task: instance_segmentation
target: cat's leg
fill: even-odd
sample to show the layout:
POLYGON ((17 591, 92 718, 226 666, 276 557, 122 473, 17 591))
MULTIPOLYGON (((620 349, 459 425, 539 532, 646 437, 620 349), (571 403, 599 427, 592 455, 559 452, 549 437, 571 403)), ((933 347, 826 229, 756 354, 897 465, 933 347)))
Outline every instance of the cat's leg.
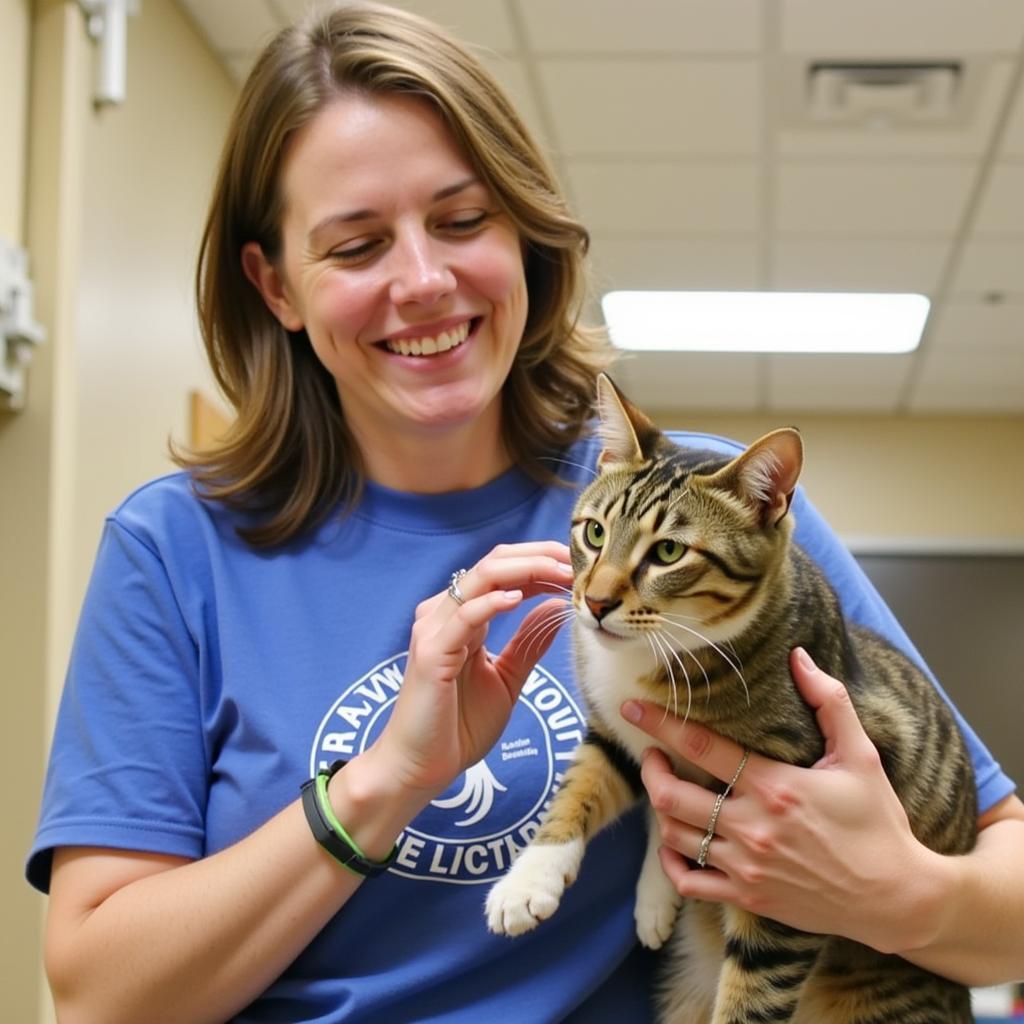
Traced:
POLYGON ((722 919, 723 909, 721 905, 688 899, 682 906, 673 935, 665 948, 659 968, 657 988, 657 1019, 660 1024, 709 1024, 725 953, 722 919))
POLYGON ((663 870, 658 853, 661 843, 660 831, 655 812, 649 805, 647 811, 647 849, 637 885, 634 913, 638 938, 643 945, 651 949, 659 949, 671 935, 682 900, 663 870))
POLYGON ((711 1024, 737 1024, 769 1020, 780 1023, 793 1021, 800 998, 826 940, 823 936, 806 933, 727 906, 724 913, 725 955, 711 1024))
POLYGON ((601 828, 618 817, 637 800, 639 792, 632 781, 626 779, 600 744, 587 739, 581 744, 536 836, 515 860, 507 874, 492 887, 487 897, 485 911, 489 929, 498 934, 517 935, 530 930, 557 910, 565 889, 577 876, 587 842, 601 828))

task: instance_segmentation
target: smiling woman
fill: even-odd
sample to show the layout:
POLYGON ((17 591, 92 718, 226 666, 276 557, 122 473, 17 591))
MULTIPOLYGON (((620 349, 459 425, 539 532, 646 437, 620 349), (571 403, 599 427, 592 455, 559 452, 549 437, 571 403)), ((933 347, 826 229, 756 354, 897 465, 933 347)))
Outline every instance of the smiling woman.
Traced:
POLYGON ((362 455, 369 478, 396 489, 420 492, 466 489, 490 481, 511 464, 501 435, 501 395, 526 325, 527 301, 522 249, 516 228, 488 188, 475 178, 473 169, 434 108, 419 98, 352 94, 337 98, 291 140, 282 173, 283 214, 281 253, 271 262, 256 241, 243 246, 244 270, 287 331, 305 331, 318 359, 336 382, 345 421, 362 455))
POLYGON ((197 283, 200 318, 211 364, 227 397, 239 412, 233 431, 216 451, 178 456, 205 493, 251 514, 241 531, 252 543, 272 545, 287 540, 342 506, 353 508, 367 475, 400 485, 411 463, 418 470, 413 489, 442 490, 484 480, 488 468, 515 463, 537 481, 553 481, 551 455, 579 434, 589 414, 595 375, 611 361, 605 335, 579 323, 588 234, 569 212, 551 171, 508 100, 480 64, 457 43, 420 18, 368 4, 313 15, 272 42, 253 69, 229 135, 202 246, 197 283), (456 370, 465 361, 460 384, 428 385, 444 368, 411 365, 417 341, 452 342, 467 333, 448 360, 456 370), (484 410, 497 435, 484 439, 465 422, 470 408, 484 410), (370 454, 387 457, 378 442, 379 430, 395 431, 394 458, 368 466, 370 454), (333 372, 340 359, 360 371, 362 383, 333 372), (447 429, 452 449, 447 457, 437 448, 437 429, 447 429), (398 357, 388 370, 384 350, 398 357))

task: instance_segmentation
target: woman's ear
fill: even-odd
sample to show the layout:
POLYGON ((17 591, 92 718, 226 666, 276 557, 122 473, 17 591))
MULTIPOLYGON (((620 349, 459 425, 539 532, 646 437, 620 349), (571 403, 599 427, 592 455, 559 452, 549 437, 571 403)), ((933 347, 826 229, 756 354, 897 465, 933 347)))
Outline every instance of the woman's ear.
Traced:
POLYGON ((246 242, 242 248, 241 257, 243 270, 246 276, 259 292, 270 310, 287 331, 300 331, 304 326, 302 318, 289 296, 284 280, 273 263, 265 257, 259 242, 246 242))

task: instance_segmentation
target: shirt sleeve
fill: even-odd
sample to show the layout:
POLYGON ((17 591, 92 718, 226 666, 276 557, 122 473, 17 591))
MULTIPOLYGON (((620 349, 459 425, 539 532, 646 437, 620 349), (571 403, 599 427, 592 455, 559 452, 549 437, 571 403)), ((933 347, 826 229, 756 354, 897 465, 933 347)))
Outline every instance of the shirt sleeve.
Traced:
POLYGON ((822 568, 838 595, 845 615, 852 621, 872 629, 908 655, 928 674, 938 691, 950 705, 967 744, 973 764, 978 789, 979 811, 984 812, 1013 792, 1015 787, 946 694, 870 580, 803 493, 799 489, 792 505, 796 523, 795 538, 813 560, 822 568))
POLYGON ((27 878, 37 889, 48 891, 53 848, 64 846, 92 846, 161 853, 197 858, 204 853, 204 819, 209 769, 199 701, 199 648, 187 625, 164 564, 156 549, 111 518, 106 524, 79 623, 57 719, 37 832, 28 858, 27 878))

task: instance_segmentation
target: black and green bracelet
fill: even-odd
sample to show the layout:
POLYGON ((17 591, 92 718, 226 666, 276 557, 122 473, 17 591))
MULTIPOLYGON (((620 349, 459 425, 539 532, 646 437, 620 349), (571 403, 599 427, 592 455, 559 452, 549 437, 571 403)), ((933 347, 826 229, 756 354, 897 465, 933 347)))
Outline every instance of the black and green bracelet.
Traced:
POLYGON ((327 791, 327 783, 347 762, 338 759, 328 767, 321 770, 301 786, 303 810, 314 837, 332 856, 353 873, 366 877, 374 877, 386 871, 395 860, 398 850, 397 844, 383 861, 369 860, 335 816, 327 791))

